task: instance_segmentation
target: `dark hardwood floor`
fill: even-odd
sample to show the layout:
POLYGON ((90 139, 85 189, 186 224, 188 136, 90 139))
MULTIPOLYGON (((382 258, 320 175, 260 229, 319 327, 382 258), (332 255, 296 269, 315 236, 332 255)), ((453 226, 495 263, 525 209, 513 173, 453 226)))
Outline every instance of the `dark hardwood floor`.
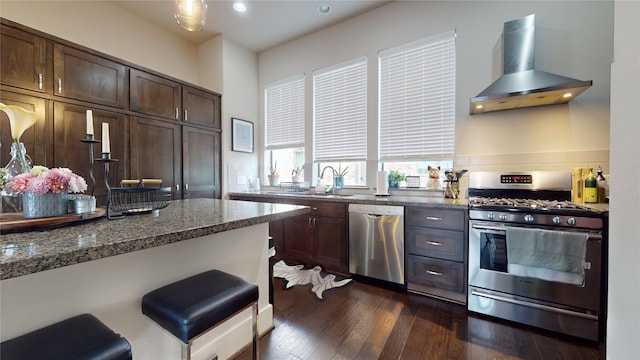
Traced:
MULTIPOLYGON (((287 360, 306 359, 569 359, 584 360, 605 358, 604 343, 598 344, 500 320, 468 313, 465 307, 435 299, 401 292, 359 282, 325 292, 325 301, 318 301, 313 297, 309 285, 283 290, 283 280, 276 278, 274 282, 274 321, 275 329, 260 339, 260 359, 283 359, 287 360)), ((251 358, 250 351, 245 351, 236 358, 242 360, 251 358)))

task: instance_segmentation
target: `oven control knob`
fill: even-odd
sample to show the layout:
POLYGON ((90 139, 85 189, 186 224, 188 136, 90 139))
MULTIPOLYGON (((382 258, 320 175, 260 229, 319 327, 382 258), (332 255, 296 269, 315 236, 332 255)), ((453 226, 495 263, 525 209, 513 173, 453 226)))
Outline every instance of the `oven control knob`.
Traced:
POLYGON ((507 219, 507 215, 505 214, 501 214, 500 213, 499 218, 502 221, 506 221, 507 219))
POLYGON ((491 220, 495 219, 495 214, 493 213, 488 213, 487 216, 487 218, 491 220))
POLYGON ((562 222, 561 218, 557 216, 555 218, 554 216, 552 220, 553 224, 560 225, 562 222))
POLYGON ((572 217, 567 219, 567 224, 571 226, 575 226, 576 225, 576 221, 575 218, 572 217))
POLYGON ((526 216, 525 214, 524 221, 528 223, 532 223, 534 221, 534 217, 531 215, 527 214, 526 216))

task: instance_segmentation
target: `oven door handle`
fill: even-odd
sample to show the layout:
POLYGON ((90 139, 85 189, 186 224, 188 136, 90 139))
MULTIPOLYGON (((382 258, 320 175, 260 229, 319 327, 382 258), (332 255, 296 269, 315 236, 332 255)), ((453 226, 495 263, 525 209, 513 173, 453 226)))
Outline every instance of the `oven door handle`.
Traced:
POLYGON ((483 225, 472 224, 472 228, 485 231, 492 233, 499 234, 503 235, 506 234, 506 229, 501 227, 494 227, 483 225))

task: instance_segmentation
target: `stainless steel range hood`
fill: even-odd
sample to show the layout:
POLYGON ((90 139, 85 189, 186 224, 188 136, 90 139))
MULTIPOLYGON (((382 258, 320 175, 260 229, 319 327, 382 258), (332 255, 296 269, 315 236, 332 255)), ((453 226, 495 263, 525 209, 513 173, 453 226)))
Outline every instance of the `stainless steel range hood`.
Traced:
POLYGON ((503 75, 486 89, 470 100, 470 114, 475 114, 503 110, 566 103, 576 97, 592 85, 592 81, 582 81, 534 69, 535 14, 504 23, 503 36, 503 75))

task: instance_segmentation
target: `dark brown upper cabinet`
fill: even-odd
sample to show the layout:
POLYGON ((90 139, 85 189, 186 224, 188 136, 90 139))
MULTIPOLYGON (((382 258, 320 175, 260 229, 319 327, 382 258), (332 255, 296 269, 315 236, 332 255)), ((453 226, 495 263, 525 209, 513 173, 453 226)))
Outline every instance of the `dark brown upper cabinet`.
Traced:
POLYGON ((60 44, 54 44, 54 95, 123 109, 125 105, 125 66, 105 58, 101 57, 60 44))
POLYGON ((2 24, 0 36, 0 75, 2 84, 43 93, 49 88, 47 85, 52 83, 52 79, 47 67, 46 57, 47 41, 43 38, 15 28, 2 24))
POLYGON ((221 127, 221 121, 220 117, 221 111, 220 106, 221 100, 220 96, 187 86, 183 86, 183 121, 215 128, 220 129, 221 127))
POLYGON ((181 84, 155 75, 132 68, 130 71, 130 107, 132 111, 173 120, 180 120, 181 114, 181 84))

